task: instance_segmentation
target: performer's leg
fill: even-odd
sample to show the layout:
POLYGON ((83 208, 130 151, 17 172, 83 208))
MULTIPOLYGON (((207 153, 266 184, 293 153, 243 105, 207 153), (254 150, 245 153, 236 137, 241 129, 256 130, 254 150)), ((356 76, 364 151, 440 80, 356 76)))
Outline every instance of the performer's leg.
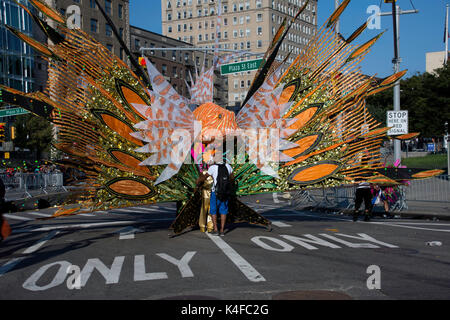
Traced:
POLYGON ((362 203, 363 198, 361 193, 361 189, 357 189, 355 193, 355 208, 353 214, 353 221, 357 221, 359 213, 359 209, 362 203))
POLYGON ((225 214, 221 214, 221 228, 220 233, 222 234, 224 233, 224 229, 226 221, 226 219, 227 215, 225 214))
POLYGON ((218 232, 217 221, 217 213, 218 209, 216 196, 214 192, 211 193, 210 204, 210 212, 212 219, 213 223, 214 233, 216 233, 218 232))
POLYGON ((222 236, 224 233, 224 229, 226 221, 226 217, 228 213, 228 200, 223 200, 225 201, 221 201, 220 206, 221 222, 221 228, 220 232, 222 236))
POLYGON ((369 221, 371 217, 372 208, 372 204, 371 199, 372 201, 372 195, 370 189, 364 189, 364 196, 365 214, 364 221, 369 221))

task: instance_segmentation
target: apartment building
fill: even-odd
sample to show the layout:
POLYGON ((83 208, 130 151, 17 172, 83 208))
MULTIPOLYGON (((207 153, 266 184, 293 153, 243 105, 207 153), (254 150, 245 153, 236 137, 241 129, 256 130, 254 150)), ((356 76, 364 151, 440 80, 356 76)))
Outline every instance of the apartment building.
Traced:
MULTIPOLYGON (((125 58, 125 52, 114 35, 111 27, 104 18, 94 0, 45 0, 47 4, 55 8, 64 16, 68 19, 70 24, 75 28, 79 28, 89 34, 123 60, 125 58)), ((114 24, 118 32, 127 45, 130 41, 129 2, 129 0, 100 0, 99 2, 114 24)))
MULTIPOLYGON (((244 50, 254 53, 264 53, 267 49, 278 28, 285 18, 292 18, 297 13, 299 8, 304 4, 306 0, 221 0, 222 12, 222 24, 220 33, 216 35, 216 28, 219 0, 161 0, 162 22, 162 33, 167 36, 202 47, 213 47, 218 36, 219 40, 219 48, 227 50, 244 50)), ((311 0, 306 9, 292 26, 289 33, 280 49, 277 59, 281 61, 292 51, 287 63, 292 62, 296 55, 300 54, 317 32, 317 0, 311 0)), ((233 105, 240 102, 245 98, 254 76, 254 71, 235 74, 228 76, 228 104, 233 105)))
MULTIPOLYGON (((146 56, 178 93, 186 97, 190 96, 185 80, 191 87, 190 74, 195 80, 195 65, 199 66, 205 62, 206 67, 211 66, 213 58, 212 54, 205 54, 204 52, 191 50, 194 45, 137 27, 131 25, 131 42, 130 49, 135 56, 146 56), (167 48, 167 50, 152 50, 152 48, 167 48), (175 48, 178 50, 173 50, 169 48, 175 48), (186 50, 181 49, 186 48, 186 50)), ((217 74, 214 86, 214 99, 219 105, 226 106, 228 102, 226 79, 217 74)))

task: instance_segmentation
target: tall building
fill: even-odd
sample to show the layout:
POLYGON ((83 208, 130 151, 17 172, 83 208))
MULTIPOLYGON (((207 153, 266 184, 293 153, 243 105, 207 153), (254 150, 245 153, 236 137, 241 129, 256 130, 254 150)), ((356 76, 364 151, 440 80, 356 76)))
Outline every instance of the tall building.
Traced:
MULTIPOLYGON (((46 79, 45 68, 35 54, 32 48, 20 40, 5 27, 5 24, 31 37, 41 40, 43 34, 35 24, 31 17, 13 0, 0 0, 0 84, 25 92, 32 92, 41 88, 45 85, 46 79)), ((11 140, 11 128, 15 121, 15 116, 0 117, 0 126, 4 128, 5 135, 0 138, 1 149, 10 151, 11 143, 9 148, 4 142, 11 140)), ((27 0, 18 1, 30 10, 34 10, 27 0)), ((3 104, 0 96, 0 109, 9 109, 11 106, 3 104)))
MULTIPOLYGON (((444 66, 445 56, 445 51, 440 51, 438 52, 427 52, 426 55, 426 72, 430 73, 434 73, 435 70, 443 67, 444 66)), ((448 57, 450 56, 449 54, 448 57)))
MULTIPOLYGON (((13 34, 6 29, 5 25, 10 26, 33 38, 32 20, 25 11, 12 0, 0 0, 0 83, 7 86, 26 92, 31 92, 33 89, 33 67, 34 63, 33 50, 27 45, 26 45, 13 34)), ((28 1, 21 0, 20 3, 27 5, 28 1)))
MULTIPOLYGON (((194 78, 196 64, 198 68, 205 61, 206 66, 211 66, 213 57, 210 53, 205 56, 203 52, 189 50, 193 48, 192 44, 175 39, 137 27, 131 26, 131 41, 130 48, 132 53, 136 56, 140 56, 145 55, 160 72, 179 94, 186 97, 190 97, 185 81, 191 86, 189 72, 194 78), (141 51, 140 48, 176 48, 180 49, 186 47, 187 50, 149 50, 141 51)), ((228 88, 225 82, 225 78, 217 74, 216 81, 214 85, 214 98, 217 103, 226 106, 228 102, 227 90, 228 88)))
MULTIPOLYGON (((222 22, 219 47, 223 49, 236 50, 245 50, 255 53, 265 53, 274 35, 285 18, 289 19, 293 17, 306 0, 222 0, 222 22)), ((218 0, 161 0, 162 22, 162 33, 167 36, 193 44, 194 46, 213 47, 215 40, 218 0)), ((281 61, 292 51, 287 63, 292 62, 296 55, 301 53, 317 31, 317 0, 311 0, 306 9, 292 26, 289 33, 280 49, 277 59, 281 61)), ((236 74, 228 76, 228 95, 229 105, 241 102, 245 97, 249 89, 254 75, 254 71, 236 74)))
MULTIPOLYGON (((102 44, 123 60, 126 56, 118 41, 114 35, 111 27, 106 21, 96 4, 95 0, 45 0, 45 2, 55 8, 64 16, 68 19, 70 24, 81 29, 93 37, 102 44)), ((122 38, 126 44, 130 44, 129 0, 99 0, 100 3, 114 24, 122 38)))

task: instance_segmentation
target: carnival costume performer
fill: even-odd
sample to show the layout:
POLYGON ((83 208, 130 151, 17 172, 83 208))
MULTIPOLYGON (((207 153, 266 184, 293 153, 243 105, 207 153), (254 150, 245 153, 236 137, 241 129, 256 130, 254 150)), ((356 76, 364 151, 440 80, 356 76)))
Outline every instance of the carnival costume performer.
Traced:
MULTIPOLYGON (((276 61, 281 44, 309 4, 308 0, 298 10, 295 16, 284 19, 270 44, 239 112, 235 114, 213 102, 215 69, 246 54, 242 52, 219 56, 219 44, 222 6, 218 0, 216 41, 213 65, 208 69, 203 68, 187 81, 190 98, 181 96, 147 58, 143 57, 140 64, 124 43, 111 20, 97 0, 97 5, 116 36, 134 69, 80 29, 70 28, 62 15, 41 0, 28 0, 30 4, 44 14, 40 16, 19 2, 50 40, 44 44, 7 25, 8 30, 30 46, 49 62, 49 79, 44 92, 26 93, 0 85, 2 101, 7 104, 20 106, 53 123, 58 136, 54 146, 66 156, 59 163, 85 172, 84 193, 78 200, 80 206, 68 209, 61 208, 53 217, 122 207, 178 200, 182 204, 179 214, 172 225, 175 235, 197 225, 202 205, 202 194, 194 189, 200 172, 189 150, 201 146, 208 152, 221 145, 220 141, 231 141, 230 137, 242 142, 236 155, 230 158, 237 187, 236 196, 287 191, 309 188, 342 186, 361 179, 374 183, 388 182, 392 185, 396 183, 396 173, 390 176, 382 170, 380 147, 388 131, 365 110, 365 99, 369 96, 390 88, 405 74, 406 70, 381 79, 363 75, 358 66, 382 34, 361 45, 353 45, 354 40, 367 28, 367 22, 346 38, 336 32, 336 23, 351 0, 344 0, 322 27, 317 30, 304 48, 296 55, 290 55, 283 61, 276 61), (362 165, 360 157, 363 151, 368 162, 362 165), (208 141, 217 141, 216 146, 208 141)), ((269 228, 271 222, 235 198, 231 202, 227 222, 247 222, 269 228)), ((442 170, 417 171, 408 170, 408 180, 431 177, 440 174, 442 170)), ((394 139, 410 139, 418 135, 412 133, 394 139)))

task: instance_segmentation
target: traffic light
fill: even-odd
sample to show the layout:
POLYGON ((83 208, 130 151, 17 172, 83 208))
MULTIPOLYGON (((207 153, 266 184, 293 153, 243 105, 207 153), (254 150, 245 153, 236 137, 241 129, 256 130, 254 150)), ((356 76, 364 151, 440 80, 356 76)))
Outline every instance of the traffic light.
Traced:
POLYGON ((5 142, 5 127, 6 123, 0 123, 0 142, 5 142))

